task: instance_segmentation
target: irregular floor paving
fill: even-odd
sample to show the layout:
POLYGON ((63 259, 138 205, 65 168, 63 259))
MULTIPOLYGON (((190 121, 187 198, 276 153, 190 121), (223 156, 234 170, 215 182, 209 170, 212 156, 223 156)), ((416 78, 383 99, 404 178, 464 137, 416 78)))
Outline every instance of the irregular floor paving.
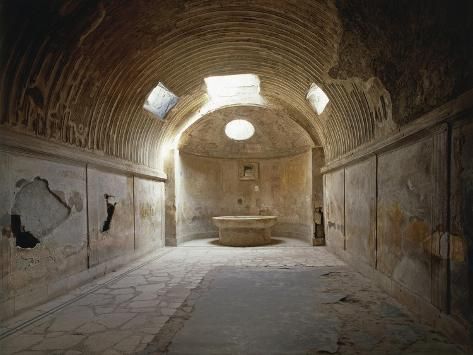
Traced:
POLYGON ((66 295, 5 322, 0 328, 0 349, 3 354, 209 354, 463 354, 462 350, 435 331, 414 321, 398 303, 323 248, 315 248, 293 241, 281 239, 271 246, 250 248, 219 247, 210 241, 195 241, 176 248, 166 248, 66 295))

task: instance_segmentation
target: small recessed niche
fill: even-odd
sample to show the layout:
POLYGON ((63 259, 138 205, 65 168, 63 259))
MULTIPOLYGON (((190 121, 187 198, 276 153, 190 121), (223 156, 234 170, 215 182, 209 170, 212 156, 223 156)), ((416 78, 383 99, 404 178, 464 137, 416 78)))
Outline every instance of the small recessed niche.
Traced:
POLYGON ((159 82, 158 84, 151 92, 148 96, 143 107, 146 110, 150 112, 157 117, 161 119, 164 119, 166 115, 176 104, 178 100, 178 97, 168 89, 165 87, 163 83, 159 82))
POLYGON ((307 94, 306 98, 309 102, 312 107, 318 115, 322 114, 330 100, 323 90, 317 85, 313 83, 310 88, 307 94))
POLYGON ((243 96, 244 97, 260 95, 260 80, 258 76, 254 74, 236 74, 238 75, 215 76, 204 78, 208 94, 211 99, 243 96))
POLYGON ((239 141, 246 140, 252 137, 255 133, 255 129, 253 125, 249 121, 241 119, 237 119, 231 121, 226 124, 225 129, 225 134, 231 139, 239 141))

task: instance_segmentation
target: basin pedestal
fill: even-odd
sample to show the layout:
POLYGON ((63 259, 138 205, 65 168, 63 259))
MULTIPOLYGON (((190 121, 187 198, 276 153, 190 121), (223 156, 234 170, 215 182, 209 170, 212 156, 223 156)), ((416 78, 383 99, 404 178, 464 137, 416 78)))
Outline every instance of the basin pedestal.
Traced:
POLYGON ((277 218, 276 216, 222 216, 218 217, 213 217, 213 222, 219 229, 219 240, 222 245, 231 246, 256 246, 270 244, 271 242, 271 227, 276 224, 277 218))

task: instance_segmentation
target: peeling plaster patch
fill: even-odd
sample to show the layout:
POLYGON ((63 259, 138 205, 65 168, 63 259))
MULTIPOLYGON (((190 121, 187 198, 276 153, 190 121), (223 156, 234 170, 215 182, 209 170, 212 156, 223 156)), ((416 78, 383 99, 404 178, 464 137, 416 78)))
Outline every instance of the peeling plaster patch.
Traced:
POLYGON ((17 187, 15 188, 21 188, 24 184, 28 182, 26 179, 21 179, 17 181, 15 186, 17 187))
POLYGON ((107 231, 110 229, 111 223, 114 213, 117 202, 111 202, 113 201, 115 197, 111 195, 105 194, 104 196, 106 201, 107 211, 107 217, 103 224, 102 231, 103 232, 107 231))
POLYGON ((47 180, 36 177, 33 181, 23 185, 21 189, 16 194, 14 204, 12 210, 12 216, 15 215, 21 216, 22 223, 21 227, 28 231, 37 238, 41 240, 41 238, 47 235, 66 220, 69 216, 71 211, 70 207, 66 203, 61 200, 59 196, 51 191, 47 180))
POLYGON ((65 192, 57 190, 53 190, 53 193, 62 201, 66 201, 65 192))
POLYGON ((68 200, 68 203, 71 208, 75 208, 77 212, 81 212, 83 208, 83 202, 82 197, 80 193, 76 191, 74 191, 68 200))

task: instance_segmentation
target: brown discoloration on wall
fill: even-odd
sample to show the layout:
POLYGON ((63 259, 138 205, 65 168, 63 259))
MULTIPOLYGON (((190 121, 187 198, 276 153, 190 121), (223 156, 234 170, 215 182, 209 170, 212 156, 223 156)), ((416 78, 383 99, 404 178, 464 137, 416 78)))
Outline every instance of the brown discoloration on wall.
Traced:
POLYGON ((431 213, 433 208, 430 196, 435 192, 432 183, 432 138, 422 140, 397 150, 383 154, 379 156, 378 167, 378 269, 425 298, 431 301, 431 264, 430 241, 429 237, 432 231, 431 213), (429 247, 423 246, 426 239, 429 247))
MULTIPOLYGON (((403 302, 415 308, 424 303, 446 313, 450 312, 467 324, 470 313, 471 287, 468 278, 472 276, 468 260, 469 246, 464 230, 468 230, 468 222, 471 205, 467 198, 470 184, 469 165, 473 147, 468 147, 466 155, 458 145, 472 135, 471 123, 467 125, 465 120, 454 129, 452 140, 452 170, 450 203, 448 197, 448 129, 441 125, 424 136, 368 159, 324 175, 326 206, 330 206, 338 218, 329 217, 327 228, 329 235, 336 236, 338 227, 345 224, 346 252, 341 244, 327 243, 331 248, 358 266, 365 250, 374 257, 375 265, 370 264, 384 276, 379 275, 381 282, 403 302), (370 225, 376 224, 376 242, 363 249, 363 240, 356 240, 360 231, 358 223, 366 229, 359 235, 369 235, 369 221, 359 222, 371 214, 366 209, 375 194, 375 214, 370 225), (448 203, 451 204, 451 235, 448 226, 448 203), (344 193, 340 181, 344 173, 345 177, 344 193), (447 247, 450 240, 450 255, 447 247), (451 274, 448 267, 449 257, 451 274), (370 189, 370 179, 373 183, 370 189)), ((359 269, 367 270, 364 265, 359 269)))
POLYGON ((142 203, 139 205, 139 209, 140 217, 144 219, 150 218, 156 215, 156 212, 153 206, 149 203, 142 203))
POLYGON ((431 234, 431 229, 429 225, 423 220, 414 216, 409 218, 409 222, 405 228, 405 242, 412 245, 417 248, 421 247, 428 253, 430 252, 431 234))

